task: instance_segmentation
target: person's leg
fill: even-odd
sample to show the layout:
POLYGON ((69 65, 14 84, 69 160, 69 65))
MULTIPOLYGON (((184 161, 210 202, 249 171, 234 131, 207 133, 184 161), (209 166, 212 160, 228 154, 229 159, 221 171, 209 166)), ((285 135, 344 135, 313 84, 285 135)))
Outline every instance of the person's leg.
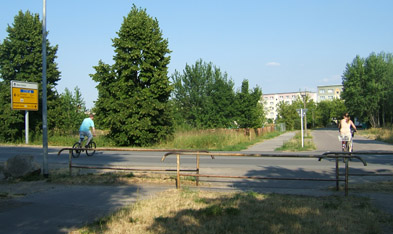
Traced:
POLYGON ((85 148, 87 148, 88 144, 89 144, 93 137, 93 136, 90 131, 88 132, 86 132, 86 134, 88 138, 87 142, 86 143, 85 148))
POLYGON ((85 135, 83 131, 80 131, 79 134, 79 143, 81 144, 84 139, 85 135))

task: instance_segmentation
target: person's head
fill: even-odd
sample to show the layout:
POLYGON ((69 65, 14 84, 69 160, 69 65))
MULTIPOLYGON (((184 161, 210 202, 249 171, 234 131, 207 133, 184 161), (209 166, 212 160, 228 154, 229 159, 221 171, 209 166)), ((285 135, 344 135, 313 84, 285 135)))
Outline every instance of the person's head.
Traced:
POLYGON ((349 121, 350 119, 350 117, 348 113, 345 113, 344 116, 343 116, 346 121, 349 121))
POLYGON ((89 116, 89 118, 93 120, 94 118, 94 114, 90 113, 89 116))

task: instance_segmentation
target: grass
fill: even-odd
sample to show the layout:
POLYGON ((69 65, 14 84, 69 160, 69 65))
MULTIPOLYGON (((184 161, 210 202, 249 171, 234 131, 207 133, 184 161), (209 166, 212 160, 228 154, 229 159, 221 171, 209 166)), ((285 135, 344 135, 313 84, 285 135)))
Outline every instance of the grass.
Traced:
POLYGON ((193 190, 189 189, 177 190, 168 190, 148 199, 140 200, 131 206, 121 209, 109 216, 100 219, 93 223, 70 233, 202 233, 326 233, 381 233, 385 230, 393 230, 393 218, 379 211, 370 205, 370 201, 366 198, 354 197, 315 197, 273 194, 262 194, 254 192, 246 192, 228 193, 193 190))
POLYGON ((195 130, 189 131, 180 131, 176 133, 173 140, 161 143, 157 145, 153 146, 154 148, 175 149, 201 149, 206 150, 229 151, 239 151, 245 149, 249 146, 266 139, 271 139, 283 133, 281 132, 273 132, 267 133, 261 136, 254 137, 251 139, 242 132, 228 131, 224 130, 206 131, 199 131, 195 130))
POLYGON ((304 136, 303 148, 301 143, 302 141, 301 136, 301 132, 296 133, 294 137, 290 140, 284 143, 283 146, 282 146, 274 150, 277 151, 308 151, 315 150, 316 148, 315 144, 313 142, 311 134, 310 136, 310 131, 308 131, 308 134, 304 136))
MULTIPOLYGON (((264 140, 273 138, 283 133, 278 131, 266 133, 256 137, 254 132, 249 136, 245 135, 243 131, 238 131, 229 129, 218 129, 216 130, 201 130, 177 131, 172 139, 158 143, 149 147, 153 149, 191 149, 206 150, 229 151, 239 151, 245 149, 249 146, 264 140)), ((51 146, 72 146, 78 139, 78 135, 68 136, 55 136, 48 136, 48 144, 51 146)), ((95 137, 94 140, 98 147, 115 147, 116 145, 113 141, 106 136, 107 131, 102 131, 102 133, 95 137)), ((30 145, 42 145, 42 137, 36 137, 35 139, 31 139, 30 145)))
POLYGON ((393 144, 393 131, 392 127, 389 127, 385 128, 373 128, 364 130, 360 130, 359 129, 358 134, 368 137, 370 139, 377 140, 393 144))

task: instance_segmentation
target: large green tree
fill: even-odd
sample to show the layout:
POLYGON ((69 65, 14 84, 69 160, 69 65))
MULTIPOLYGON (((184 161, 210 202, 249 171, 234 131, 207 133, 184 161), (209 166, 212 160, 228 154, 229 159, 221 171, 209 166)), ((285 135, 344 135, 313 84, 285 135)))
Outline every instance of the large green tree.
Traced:
MULTIPOLYGON (((8 35, 0 45, 0 120, 2 124, 0 124, 0 141, 14 141, 22 138, 24 127, 24 111, 12 111, 10 104, 11 100, 10 95, 10 80, 33 82, 41 84, 42 76, 42 25, 38 14, 32 14, 27 10, 24 14, 21 10, 14 19, 14 23, 6 28, 8 35)), ((56 123, 55 119, 56 115, 52 110, 56 107, 57 93, 55 87, 60 78, 60 73, 55 62, 58 47, 49 45, 51 44, 47 40, 47 82, 48 128, 50 129, 54 127, 56 123)), ((42 127, 42 120, 41 108, 36 112, 30 112, 30 128, 39 132, 42 127)), ((43 86, 39 85, 39 99, 41 100, 43 86)))
POLYGON ((392 55, 383 53, 378 54, 372 53, 365 59, 356 56, 352 63, 347 65, 343 75, 343 85, 344 87, 342 95, 349 112, 363 121, 368 121, 372 127, 377 127, 384 123, 387 115, 391 119, 391 109, 393 83, 392 68, 392 55))
POLYGON ((249 89, 249 83, 247 79, 244 79, 240 91, 236 93, 236 116, 235 118, 240 128, 258 128, 262 127, 262 126, 265 121, 265 117, 264 112, 263 105, 261 101, 262 94, 262 90, 258 87, 256 87, 252 90, 249 89))
POLYGON ((235 99, 235 94, 233 89, 234 85, 233 81, 227 78, 227 74, 220 72, 222 71, 211 63, 204 62, 200 59, 192 66, 186 65, 182 75, 177 70, 172 76, 174 87, 173 95, 174 107, 174 113, 177 118, 177 124, 189 126, 193 128, 220 128, 233 126, 234 116, 234 108, 233 104, 235 99))
POLYGON ((94 81, 98 82, 97 88, 99 93, 96 105, 97 121, 110 129, 109 135, 119 145, 135 145, 146 146, 162 140, 173 133, 173 122, 168 100, 171 92, 171 88, 167 73, 170 58, 169 56, 168 41, 164 39, 157 20, 150 17, 144 9, 139 9, 134 5, 129 13, 124 19, 116 38, 113 39, 114 54, 114 62, 112 66, 101 62, 95 67, 96 73, 91 75, 94 81))

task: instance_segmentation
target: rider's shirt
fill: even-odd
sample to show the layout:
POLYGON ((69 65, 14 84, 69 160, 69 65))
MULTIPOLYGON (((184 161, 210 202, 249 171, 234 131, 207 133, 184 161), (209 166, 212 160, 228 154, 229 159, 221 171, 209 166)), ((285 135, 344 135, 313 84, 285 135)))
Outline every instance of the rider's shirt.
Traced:
POLYGON ((340 131, 342 135, 350 135, 351 133, 350 129, 351 125, 349 120, 348 122, 344 119, 342 119, 341 122, 341 126, 340 131))
POLYGON ((89 118, 85 118, 82 123, 80 127, 79 131, 83 131, 86 132, 90 131, 90 127, 94 128, 94 124, 93 120, 89 118))

